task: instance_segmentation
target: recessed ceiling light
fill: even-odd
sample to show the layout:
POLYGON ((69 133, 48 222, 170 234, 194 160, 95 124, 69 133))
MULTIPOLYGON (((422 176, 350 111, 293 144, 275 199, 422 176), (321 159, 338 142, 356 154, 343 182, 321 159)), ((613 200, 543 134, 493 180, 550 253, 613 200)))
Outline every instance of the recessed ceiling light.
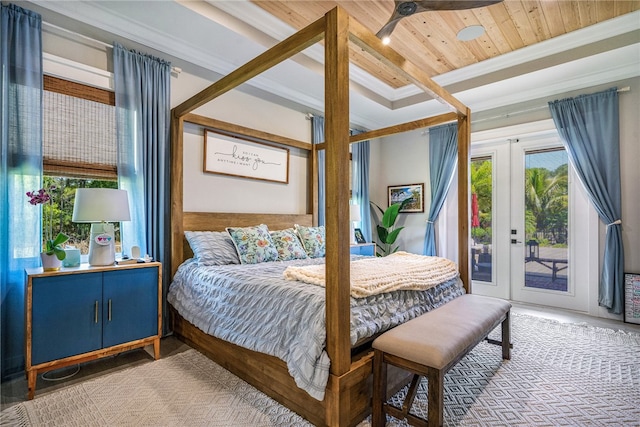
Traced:
POLYGON ((484 34, 485 30, 483 26, 479 25, 473 25, 464 28, 460 30, 457 34, 457 38, 462 41, 469 41, 479 37, 484 34))

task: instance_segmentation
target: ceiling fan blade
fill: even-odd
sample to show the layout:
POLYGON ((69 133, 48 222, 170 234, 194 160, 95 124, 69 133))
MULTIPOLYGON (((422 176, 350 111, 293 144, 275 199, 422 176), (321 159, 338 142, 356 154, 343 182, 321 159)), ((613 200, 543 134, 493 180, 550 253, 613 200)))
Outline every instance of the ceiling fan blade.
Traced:
POLYGON ((375 34, 378 38, 382 39, 391 35, 397 24, 403 17, 404 16, 395 17, 395 15, 389 19, 389 21, 375 34))
POLYGON ((414 14, 428 11, 447 10, 463 10, 487 6, 502 2, 504 0, 429 0, 415 1, 395 0, 394 11, 389 19, 378 32, 376 36, 381 39, 386 36, 390 36, 399 21, 404 18, 414 14))
POLYGON ((417 4, 418 8, 415 13, 426 11, 445 10, 464 10, 488 6, 504 1, 502 0, 423 0, 421 1, 412 2, 417 4))

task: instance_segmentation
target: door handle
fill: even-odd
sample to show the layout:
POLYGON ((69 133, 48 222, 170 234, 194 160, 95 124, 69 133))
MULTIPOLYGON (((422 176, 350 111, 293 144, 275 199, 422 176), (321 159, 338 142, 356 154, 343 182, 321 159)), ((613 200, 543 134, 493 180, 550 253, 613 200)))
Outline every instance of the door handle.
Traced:
POLYGON ((511 244, 516 244, 521 243, 523 242, 516 239, 511 239, 511 244))

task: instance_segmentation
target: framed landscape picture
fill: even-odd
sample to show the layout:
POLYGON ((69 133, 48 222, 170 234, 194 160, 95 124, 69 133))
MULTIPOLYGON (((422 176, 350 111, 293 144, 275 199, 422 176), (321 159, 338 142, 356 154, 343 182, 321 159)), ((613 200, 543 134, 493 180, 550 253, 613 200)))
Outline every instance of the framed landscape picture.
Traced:
POLYGON ((625 301, 624 322, 631 323, 640 324, 640 274, 629 273, 625 273, 624 277, 625 279, 625 301))
POLYGON ((424 184, 420 183, 421 184, 414 184, 391 186, 388 187, 388 204, 389 206, 395 203, 400 203, 408 199, 411 199, 405 205, 403 209, 399 211, 405 213, 420 212, 424 212, 424 184))

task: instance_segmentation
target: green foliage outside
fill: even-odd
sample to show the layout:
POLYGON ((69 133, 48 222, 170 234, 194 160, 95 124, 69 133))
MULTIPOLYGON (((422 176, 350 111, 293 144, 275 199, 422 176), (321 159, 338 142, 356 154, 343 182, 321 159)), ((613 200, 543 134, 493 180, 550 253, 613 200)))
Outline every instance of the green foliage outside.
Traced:
MULTIPOLYGON (((542 246, 566 247, 568 231, 568 164, 564 164, 552 171, 545 168, 527 168, 525 178, 525 241, 535 240, 542 246)), ((472 227, 471 234, 476 243, 486 245, 491 245, 492 229, 492 193, 493 189, 492 172, 492 162, 489 158, 471 161, 471 192, 477 194, 480 227, 472 227)))
POLYGON ((530 168, 526 170, 525 181, 525 241, 536 240, 542 246, 567 247, 568 225, 568 164, 563 164, 553 171, 543 168, 530 168))
POLYGON ((470 169, 471 189, 472 194, 477 194, 477 198, 479 207, 479 227, 472 227, 471 234, 477 244, 488 245, 492 244, 492 192, 493 188, 492 171, 492 160, 472 160, 470 169))
MULTIPOLYGON (((48 188, 55 185, 55 190, 52 191, 53 195, 53 203, 43 205, 43 216, 51 215, 53 219, 53 234, 63 233, 70 237, 66 245, 75 246, 80 249, 83 254, 88 253, 88 243, 90 235, 90 224, 86 223, 72 223, 73 207, 75 196, 75 192, 77 188, 117 188, 117 181, 113 180, 96 180, 77 178, 44 176, 43 181, 43 187, 48 188)), ((116 234, 115 238, 116 242, 120 241, 119 228, 116 226, 116 234)))

